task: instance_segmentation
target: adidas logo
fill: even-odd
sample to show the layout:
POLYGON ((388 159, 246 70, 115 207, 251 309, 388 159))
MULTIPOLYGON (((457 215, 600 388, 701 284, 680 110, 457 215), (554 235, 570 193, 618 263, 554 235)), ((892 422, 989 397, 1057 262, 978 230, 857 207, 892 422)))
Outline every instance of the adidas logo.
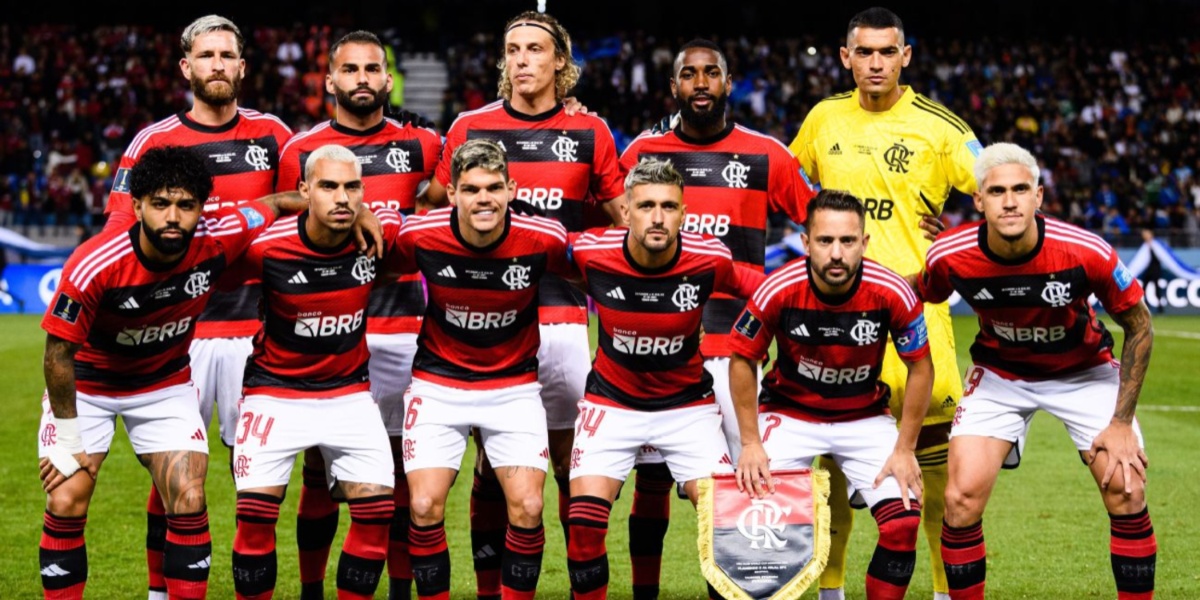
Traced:
POLYGON ((606 296, 612 298, 621 300, 625 300, 626 298, 621 288, 617 287, 612 290, 606 294, 606 296))
POLYGON ((188 564, 188 569, 209 569, 211 564, 211 554, 202 560, 192 564, 188 564))
POLYGON ((41 575, 47 577, 55 577, 68 575, 71 573, 63 569, 56 563, 46 567, 41 570, 41 575))
POLYGON ((842 153, 840 148, 840 144, 836 143, 830 148, 828 155, 841 155, 842 153))
POLYGON ((792 330, 791 329, 791 334, 798 337, 809 337, 809 333, 807 329, 805 324, 802 324, 792 330))
POLYGON ((496 552, 495 552, 490 544, 486 544, 479 551, 475 553, 475 558, 480 559, 496 556, 496 552))
POLYGON ((457 278, 456 274, 452 267, 448 265, 445 268, 438 272, 438 276, 449 278, 457 278))
POLYGON ((972 299, 981 300, 990 300, 994 299, 993 295, 984 287, 981 291, 974 295, 972 299))
POLYGON ((205 439, 204 433, 201 429, 197 429, 195 433, 191 437, 192 440, 204 441, 205 439))
POLYGON ((119 306, 120 309, 127 310, 132 310, 139 309, 140 306, 133 297, 131 297, 128 299, 119 306))
POLYGON ((288 283, 293 284, 304 284, 308 283, 308 280, 302 270, 298 272, 288 280, 288 283))

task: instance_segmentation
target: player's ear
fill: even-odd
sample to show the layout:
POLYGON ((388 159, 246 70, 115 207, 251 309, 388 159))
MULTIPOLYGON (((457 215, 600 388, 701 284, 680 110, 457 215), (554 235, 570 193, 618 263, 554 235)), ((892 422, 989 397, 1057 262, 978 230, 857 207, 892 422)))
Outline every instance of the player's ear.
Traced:
POLYGON ((1035 209, 1040 210, 1043 202, 1043 194, 1044 190, 1043 186, 1039 185, 1036 188, 1036 204, 1035 209))
POLYGON ((839 51, 841 61, 845 69, 850 69, 852 68, 850 60, 851 53, 849 48, 842 46, 839 51))
POLYGON ((390 71, 386 73, 386 78, 385 91, 390 95, 393 88, 394 82, 393 77, 390 71))
POLYGON ((982 194, 979 190, 973 193, 973 201, 976 211, 982 214, 984 211, 983 207, 982 194))
POLYGON ((190 72, 190 64, 186 56, 180 59, 179 64, 181 72, 185 79, 189 79, 189 81, 191 77, 190 72))
POLYGON ((336 89, 333 82, 332 73, 326 73, 325 80, 325 86, 326 92, 332 95, 336 95, 336 89))
POLYGON ((904 44, 904 40, 901 40, 902 45, 902 67, 908 67, 911 60, 912 52, 912 46, 910 45, 904 44))

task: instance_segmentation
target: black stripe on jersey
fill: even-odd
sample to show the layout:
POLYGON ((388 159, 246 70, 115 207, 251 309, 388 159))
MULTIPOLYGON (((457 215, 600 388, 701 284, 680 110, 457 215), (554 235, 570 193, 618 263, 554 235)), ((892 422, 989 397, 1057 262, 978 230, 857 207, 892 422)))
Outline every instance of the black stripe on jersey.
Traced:
POLYGON ((827 97, 821 101, 832 101, 850 99, 853 95, 853 91, 848 91, 841 93, 837 94, 827 97))
POLYGON ((138 375, 132 375, 126 371, 113 371, 101 368, 91 363, 80 361, 75 361, 75 376, 77 380, 123 389, 138 389, 148 387, 169 377, 189 366, 191 356, 186 354, 163 365, 155 371, 138 375))
POLYGON ((433 319, 447 336, 476 348, 490 348, 509 341, 524 328, 536 323, 538 319, 538 302, 532 301, 519 310, 511 310, 503 313, 495 312, 484 313, 472 311, 444 310, 434 303, 430 303, 427 310, 427 318, 433 319))
POLYGON ((372 290, 369 298, 368 317, 376 317, 421 316, 425 311, 425 299, 423 287, 420 281, 402 281, 378 286, 372 290))
POLYGON ((965 278, 951 274, 951 284, 964 300, 975 309, 1024 308, 1040 308, 1065 306, 1080 298, 1085 298, 1090 294, 1086 273, 1082 266, 1043 274, 1014 275, 977 278, 965 278))
POLYGON ((215 291, 199 317, 199 321, 232 321, 259 320, 259 302, 261 298, 261 285, 257 283, 246 283, 235 289, 227 291, 215 291))
POLYGON ((375 272, 375 257, 352 253, 327 257, 306 256, 296 259, 264 258, 262 281, 271 289, 283 294, 307 294, 352 289, 373 283, 375 272))
POLYGON ((736 225, 729 225, 722 227, 706 223, 702 220, 699 224, 685 225, 682 229, 689 232, 714 235, 729 249, 734 260, 758 266, 763 266, 765 261, 765 230, 758 228, 736 225))
POLYGON ((966 122, 951 111, 945 106, 937 102, 922 94, 917 93, 914 97, 914 101, 918 101, 927 106, 942 113, 950 119, 956 122, 963 127, 969 130, 970 128, 966 122))
POLYGON ((779 318, 779 336, 785 336, 796 343, 815 346, 828 346, 832 345, 856 347, 876 344, 886 341, 889 331, 890 311, 884 310, 845 312, 783 308, 779 318))
POLYGON ((482 291, 513 291, 527 288, 538 284, 546 270, 547 260, 545 253, 506 258, 490 258, 467 256, 418 248, 416 258, 428 283, 448 288, 471 289, 482 291))
POLYGON ((689 151, 668 153, 639 153, 639 159, 652 158, 671 161, 683 177, 686 186, 749 189, 766 193, 769 179, 769 156, 765 154, 748 154, 725 152, 712 152, 689 151))
POLYGON ((588 272, 588 288, 595 302, 605 307, 624 312, 637 313, 677 313, 690 311, 705 303, 713 293, 715 277, 713 270, 689 275, 654 278, 635 278, 591 268, 588 272))
POLYGON ((291 352, 307 355, 343 354, 354 350, 363 339, 365 332, 365 320, 361 310, 355 315, 324 315, 292 319, 280 316, 267 309, 264 326, 265 334, 280 346, 291 352))
MULTIPOLYGON (((347 147, 354 153, 362 167, 362 177, 386 175, 404 174, 423 171, 425 162, 421 142, 416 138, 406 140, 394 140, 385 144, 370 144, 347 147)), ((300 163, 302 167, 306 164, 310 152, 300 152, 300 163)))
POLYGON ((575 286, 553 273, 546 273, 542 278, 539 290, 539 305, 544 306, 564 306, 587 307, 587 296, 575 286))
POLYGON ((670 409, 700 400, 713 395, 713 378, 707 370, 702 370, 701 379, 694 385, 679 393, 664 397, 658 397, 651 399, 640 398, 626 394, 606 380, 594 370, 589 373, 585 386, 585 391, 614 401, 635 410, 652 412, 670 409))
POLYGON ((566 130, 562 129, 504 129, 500 130, 472 129, 467 132, 467 139, 486 139, 499 143, 505 150, 509 163, 551 163, 556 162, 593 164, 595 149, 595 131, 591 129, 566 130))
POLYGON ((253 361, 248 361, 244 376, 244 387, 251 388, 263 387, 311 391, 320 391, 350 386, 369 381, 368 365, 365 361, 349 375, 332 379, 318 380, 305 377, 290 377, 277 375, 268 371, 253 361))
POLYGON ((537 372, 538 366, 536 354, 528 359, 506 370, 493 372, 485 372, 464 368, 440 357, 427 349, 426 345, 419 343, 413 366, 413 371, 424 371, 442 377, 465 382, 480 382, 517 376, 537 372))
POLYGON ((712 298, 706 303, 702 319, 702 323, 706 333, 725 334, 730 333, 737 318, 745 308, 747 301, 742 299, 730 298, 712 298))
POLYGON ((633 336, 619 334, 609 335, 604 326, 599 329, 598 344, 607 357, 622 368, 632 372, 659 372, 680 369, 686 366, 699 349, 699 328, 680 336, 679 348, 671 348, 672 338, 668 337, 633 336))
POLYGON ((913 106, 936 116, 950 124, 961 133, 966 134, 969 128, 945 108, 928 101, 923 101, 922 97, 918 96, 914 99, 913 106))
POLYGON ((218 255, 204 261, 185 272, 173 275, 164 280, 144 285, 114 288, 105 291, 100 301, 100 305, 123 317, 133 318, 151 314, 160 310, 191 300, 215 287, 215 283, 226 267, 226 257, 218 255))
POLYGON ((209 173, 215 177, 262 171, 277 171, 279 164, 279 149, 275 136, 265 135, 260 138, 217 141, 190 146, 189 149, 205 161, 209 173))

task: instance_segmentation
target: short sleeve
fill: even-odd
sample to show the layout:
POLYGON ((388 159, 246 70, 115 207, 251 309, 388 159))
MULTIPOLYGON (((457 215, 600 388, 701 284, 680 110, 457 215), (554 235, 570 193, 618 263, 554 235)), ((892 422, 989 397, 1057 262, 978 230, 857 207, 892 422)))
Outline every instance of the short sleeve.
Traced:
POLYGON ((616 146, 612 134, 606 124, 602 124, 595 127, 595 152, 592 169, 590 186, 593 198, 602 203, 620 196, 624 193, 622 171, 616 151, 616 146))
MULTIPOLYGON (((727 342, 731 352, 755 361, 760 361, 766 358, 771 344, 774 338, 774 331, 773 320, 778 312, 770 300, 766 301, 767 306, 761 308, 752 298, 736 320, 732 328, 727 342)), ((770 298, 777 299, 777 295, 770 298)))
POLYGON ((260 201, 251 201, 232 207, 223 208, 207 219, 206 224, 213 239, 221 246, 228 264, 232 264, 236 259, 242 255, 257 236, 274 222, 276 217, 274 211, 260 201))
POLYGON ((1087 256, 1096 258, 1089 261, 1086 271, 1092 291, 1108 313, 1115 314, 1127 311, 1143 299, 1143 287, 1123 263, 1114 249, 1108 247, 1108 259, 1101 259, 1097 253, 1087 251, 1087 256))
MULTIPOLYGON (((973 194, 977 189, 977 183, 975 178, 974 169, 976 158, 983 149, 972 130, 968 129, 960 135, 952 135, 949 147, 944 155, 944 163, 943 168, 951 185, 962 193, 973 194)), ((952 134, 958 134, 958 130, 953 130, 952 134)))

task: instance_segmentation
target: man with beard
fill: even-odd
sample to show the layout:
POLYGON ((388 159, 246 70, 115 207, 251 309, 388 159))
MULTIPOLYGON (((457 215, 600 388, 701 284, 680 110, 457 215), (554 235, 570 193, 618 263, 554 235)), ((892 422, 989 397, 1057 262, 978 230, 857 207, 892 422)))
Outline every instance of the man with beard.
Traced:
MULTIPOLYGON (((810 179, 822 187, 848 191, 863 199, 868 216, 866 226, 873 239, 868 255, 898 273, 916 273, 941 223, 936 219, 953 187, 967 194, 976 190, 972 170, 976 155, 982 149, 970 127, 950 110, 898 82, 911 57, 913 48, 906 43, 903 24, 893 11, 877 7, 861 11, 850 20, 841 52, 842 65, 852 73, 857 89, 826 98, 811 109, 790 147, 810 179)), ((927 305, 926 310, 936 377, 917 452, 926 488, 924 530, 929 545, 935 600, 945 599, 947 589, 939 550, 950 424, 962 389, 948 304, 927 305)), ((853 521, 840 472, 826 461, 831 474, 831 549, 828 565, 819 582, 821 600, 842 599, 846 551, 853 521)), ((889 347, 881 381, 892 387, 894 402, 904 396, 905 367, 889 347)), ((897 404, 892 413, 901 414, 897 404)))
MULTIPOLYGON (((108 227, 125 231, 133 222, 133 210, 129 190, 129 172, 148 150, 166 145, 185 146, 203 158, 214 179, 212 193, 204 200, 204 210, 211 211, 270 194, 274 190, 279 151, 292 133, 278 117, 237 106, 237 98, 245 73, 242 33, 234 23, 216 14, 195 19, 182 33, 180 70, 191 86, 193 102, 192 108, 151 125, 137 134, 121 159, 107 205, 108 227)), ((260 292, 258 284, 249 284, 216 293, 197 323, 192 349, 193 380, 200 394, 201 415, 207 425, 216 406, 223 444, 232 449, 243 370, 252 348, 251 338, 259 328, 257 309, 260 292)), ((147 553, 150 599, 166 598, 161 566, 165 529, 162 500, 153 488, 147 503, 147 553)))
MULTIPOLYGON (((629 170, 646 157, 671 161, 684 177, 684 201, 689 210, 682 226, 684 231, 714 235, 727 246, 738 266, 764 271, 765 231, 769 212, 782 212, 794 221, 803 222, 806 204, 813 194, 788 149, 772 138, 726 121, 725 110, 732 81, 724 55, 717 45, 707 40, 695 40, 684 45, 676 56, 671 86, 681 117, 675 128, 664 132, 645 132, 633 141, 621 157, 622 166, 629 170)), ((640 456, 629 528, 634 598, 657 597, 663 540, 668 527, 670 491, 673 479, 658 453, 648 452, 640 456)), ((732 457, 735 461, 741 447, 728 383, 729 351, 726 344, 732 324, 745 305, 745 300, 723 293, 715 293, 705 306, 702 323, 705 334, 700 348, 723 418, 723 427, 732 457)))
MULTIPOLYGON (((376 35, 366 31, 356 31, 344 36, 330 48, 326 89, 336 97, 336 118, 294 136, 282 149, 277 190, 294 190, 310 153, 331 143, 348 148, 361 162, 365 204, 371 209, 388 208, 406 214, 426 211, 425 195, 418 196, 421 186, 432 177, 441 149, 441 138, 435 131, 385 117, 384 111, 393 82, 388 70, 386 50, 376 35)), ((408 518, 408 490, 402 467, 401 437, 403 422, 403 394, 410 384, 412 363, 425 302, 419 274, 375 286, 367 312, 366 339, 370 354, 371 389, 389 434, 396 471, 394 491, 396 506, 388 553, 391 598, 407 598, 412 579, 407 547, 408 518)), ((297 540, 300 551, 301 598, 322 598, 327 561, 338 523, 338 506, 330 498, 322 455, 314 448, 305 452, 304 476, 298 511, 297 540)))
POLYGON ((48 332, 44 363, 47 388, 39 434, 40 475, 48 497, 39 559, 46 598, 82 598, 88 575, 84 528, 96 477, 110 447, 117 416, 122 417, 131 445, 165 499, 165 539, 162 557, 163 593, 175 598, 205 598, 211 551, 204 487, 208 460, 208 440, 190 376, 188 345, 196 329, 195 322, 211 296, 217 278, 281 212, 302 210, 304 203, 294 193, 201 214, 214 184, 203 160, 184 147, 149 149, 131 169, 125 181, 133 198, 134 220, 127 229, 108 228, 76 249, 64 267, 62 278, 41 326, 48 332))
POLYGON ((825 189, 809 205, 808 230, 803 239, 810 253, 771 273, 737 320, 730 337, 730 382, 742 435, 742 452, 737 465, 738 487, 759 499, 775 491, 769 470, 808 468, 817 456, 829 455, 870 508, 879 526, 878 544, 865 576, 867 600, 899 600, 904 597, 915 563, 915 548, 920 522, 921 475, 914 451, 934 378, 921 303, 905 279, 863 256, 870 239, 864 230, 865 212, 862 202, 848 193, 825 189), (888 413, 889 387, 878 381, 889 336, 908 370, 899 434, 894 417, 888 413), (766 358, 773 339, 777 341, 777 362, 762 381, 763 393, 759 396, 756 365, 766 358))
MULTIPOLYGON (((506 152, 512 179, 518 182, 513 206, 558 220, 569 232, 582 232, 588 207, 603 211, 613 223, 621 224, 618 198, 624 193, 615 143, 607 124, 596 115, 573 113, 563 100, 579 79, 580 69, 573 61, 570 34, 553 16, 529 10, 510 20, 505 27, 499 90, 502 100, 458 116, 447 133, 442 158, 430 187, 431 197, 440 197, 451 178, 450 157, 467 140, 485 139, 497 142, 506 152)), ((550 456, 559 493, 559 518, 565 532, 569 490, 569 467, 574 424, 591 357, 588 334, 586 296, 552 273, 540 286, 540 322, 539 379, 550 443, 550 456)), ((480 598, 500 596, 500 569, 504 547, 504 504, 500 486, 481 452, 472 495, 471 529, 480 598)))

